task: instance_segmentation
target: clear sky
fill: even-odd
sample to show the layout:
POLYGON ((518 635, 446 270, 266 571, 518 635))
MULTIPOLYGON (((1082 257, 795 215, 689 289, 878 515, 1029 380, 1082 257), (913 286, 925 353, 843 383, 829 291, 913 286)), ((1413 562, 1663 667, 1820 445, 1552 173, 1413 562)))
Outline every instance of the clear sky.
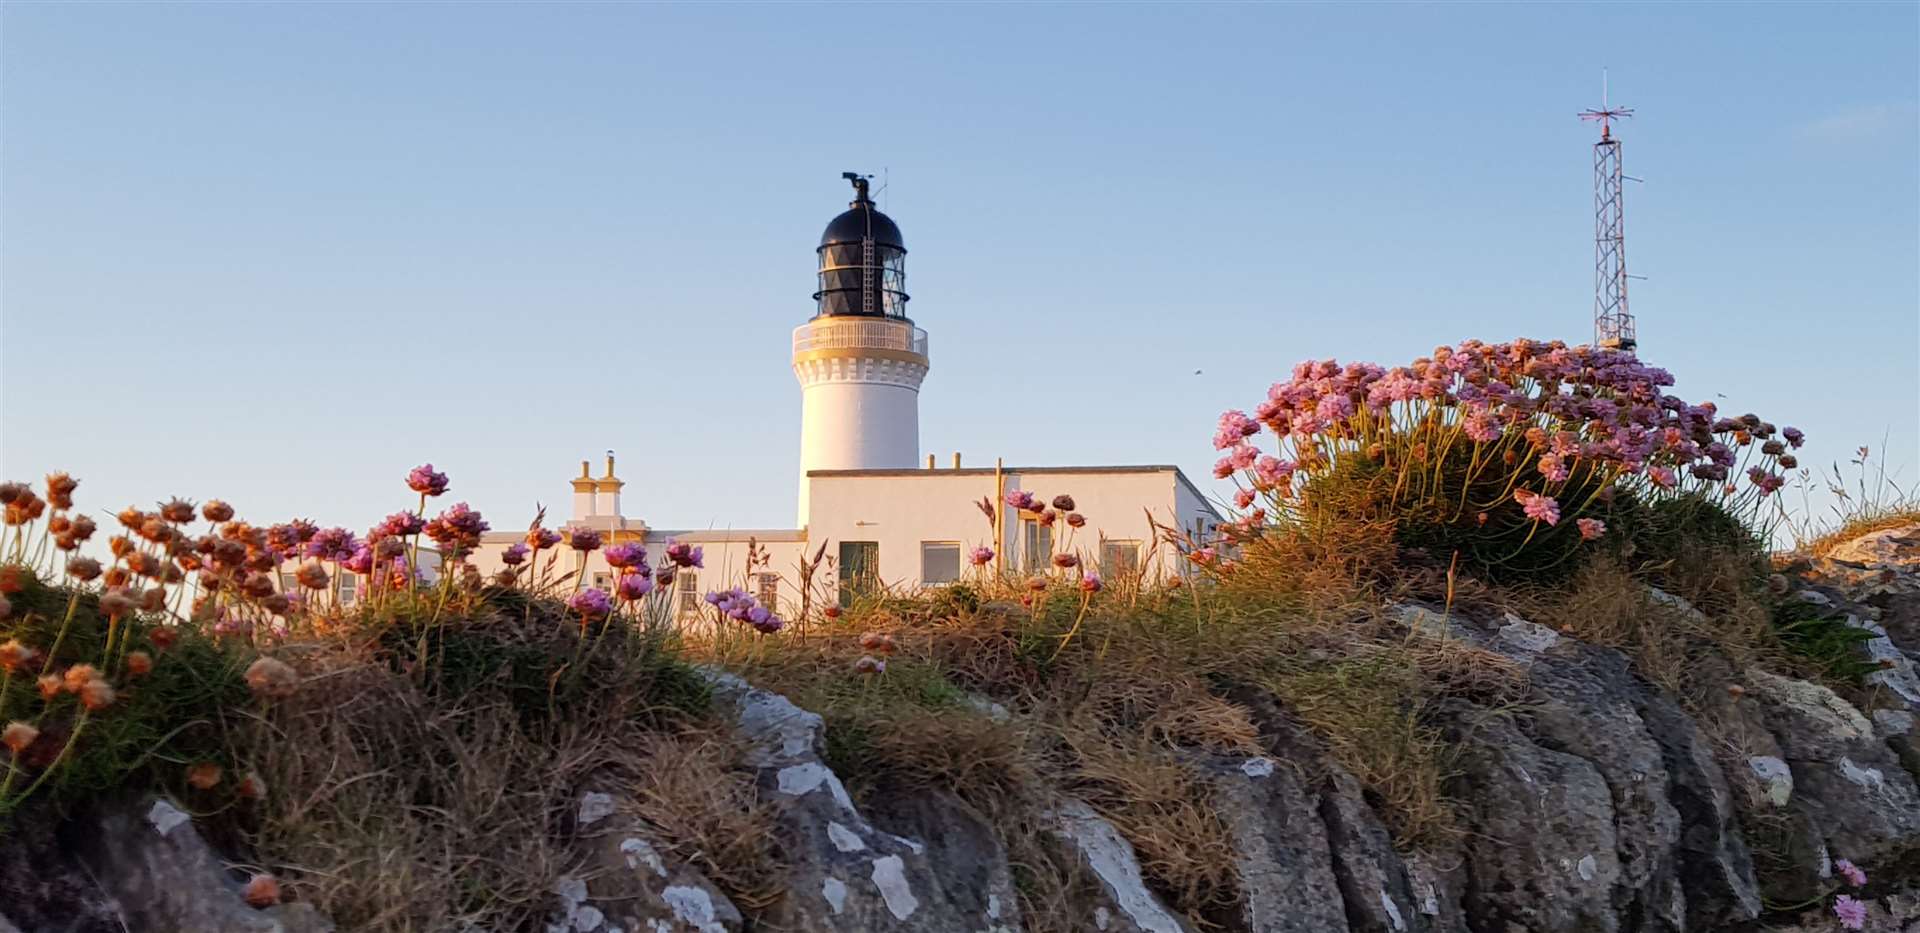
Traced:
POLYGON ((1029 465, 1174 462, 1205 484, 1215 415, 1251 405, 1302 357, 1365 358, 1392 365, 1464 337, 1589 339, 1592 292, 1591 126, 1577 120, 1610 68, 1613 100, 1639 110, 1621 130, 1628 174, 1628 251, 1644 357, 1678 373, 1683 394, 1807 429, 1814 463, 1890 438, 1892 460, 1914 477, 1920 442, 1920 5, 1889 4, 1272 5, 8 4, 0 19, 0 474, 22 480, 65 467, 91 508, 220 495, 261 522, 299 515, 357 526, 412 504, 401 475, 429 459, 499 528, 523 527, 537 499, 563 515, 576 462, 617 449, 630 511, 658 527, 791 527, 800 395, 788 365, 790 330, 808 318, 818 231, 850 198, 841 171, 885 172, 884 207, 906 232, 912 316, 931 333, 933 368, 921 395, 923 448, 1029 465))

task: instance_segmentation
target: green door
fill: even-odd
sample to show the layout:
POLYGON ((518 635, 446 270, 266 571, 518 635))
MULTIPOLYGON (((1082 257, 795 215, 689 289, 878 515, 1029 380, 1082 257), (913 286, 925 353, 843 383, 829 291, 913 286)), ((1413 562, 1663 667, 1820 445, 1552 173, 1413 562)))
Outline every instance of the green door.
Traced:
POLYGON ((843 608, 850 607, 856 596, 870 595, 878 590, 878 543, 870 541, 842 541, 839 545, 839 571, 840 587, 839 602, 843 608))

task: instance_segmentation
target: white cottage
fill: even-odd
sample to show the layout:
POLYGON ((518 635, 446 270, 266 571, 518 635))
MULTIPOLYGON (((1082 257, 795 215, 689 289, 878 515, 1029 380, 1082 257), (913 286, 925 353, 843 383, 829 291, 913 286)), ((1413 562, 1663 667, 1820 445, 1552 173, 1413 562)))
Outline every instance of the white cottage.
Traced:
MULTIPOLYGON (((904 239, 895 223, 873 206, 865 178, 849 173, 857 198, 829 224, 820 242, 816 316, 794 331, 791 365, 802 388, 802 432, 797 529, 657 529, 623 511, 613 455, 598 478, 582 461, 567 527, 598 529, 609 544, 639 540, 657 556, 671 538, 703 547, 705 568, 676 578, 677 605, 694 612, 704 592, 743 584, 766 602, 791 609, 798 597, 800 563, 819 552, 834 566, 813 581, 846 594, 858 586, 880 585, 900 591, 943 585, 980 573, 1025 574, 1042 570, 1055 550, 1070 550, 1111 577, 1135 571, 1154 578, 1185 570, 1177 554, 1156 543, 1155 524, 1206 537, 1221 518, 1191 481, 1174 466, 963 467, 957 453, 949 469, 919 458, 918 394, 929 369, 928 336, 905 315, 904 239), (999 506, 997 520, 982 510, 1022 489, 1047 502, 1067 494, 1085 525, 1072 527, 1061 513, 1047 525, 1039 513, 999 506), (978 546, 993 549, 996 560, 981 569, 970 566, 969 555, 978 546)), ((563 548, 561 557, 595 586, 610 587, 613 575, 598 551, 582 557, 563 548)), ((521 537, 517 532, 489 533, 475 561, 484 573, 500 569, 500 552, 521 537)))

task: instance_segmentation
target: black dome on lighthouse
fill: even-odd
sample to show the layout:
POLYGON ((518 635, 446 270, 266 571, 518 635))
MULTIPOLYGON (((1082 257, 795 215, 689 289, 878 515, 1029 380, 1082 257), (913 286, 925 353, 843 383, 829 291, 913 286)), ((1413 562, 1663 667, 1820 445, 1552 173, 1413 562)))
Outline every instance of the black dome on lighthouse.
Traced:
POLYGON ((906 321, 905 307, 909 297, 905 290, 904 239, 897 224, 876 208, 869 195, 867 177, 849 171, 842 176, 852 183, 857 196, 846 211, 836 216, 826 227, 817 250, 819 262, 816 316, 886 317, 906 321))
POLYGON ((835 217, 827 226, 820 240, 820 246, 849 243, 859 244, 863 238, 871 237, 877 245, 892 246, 905 252, 904 239, 897 225, 869 201, 863 199, 854 201, 848 210, 835 217))

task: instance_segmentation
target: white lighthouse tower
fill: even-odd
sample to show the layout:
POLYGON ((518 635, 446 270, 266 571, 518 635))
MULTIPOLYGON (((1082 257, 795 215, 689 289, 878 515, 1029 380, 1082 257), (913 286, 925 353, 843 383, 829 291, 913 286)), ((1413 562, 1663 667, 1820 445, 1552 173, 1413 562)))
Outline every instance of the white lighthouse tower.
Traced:
POLYGON ((905 315, 904 240, 899 229, 869 198, 867 177, 845 172, 857 194, 849 209, 829 222, 818 248, 819 267, 816 316, 794 331, 792 365, 803 391, 798 521, 804 529, 809 521, 809 470, 914 468, 919 457, 918 390, 929 368, 926 334, 905 315))

